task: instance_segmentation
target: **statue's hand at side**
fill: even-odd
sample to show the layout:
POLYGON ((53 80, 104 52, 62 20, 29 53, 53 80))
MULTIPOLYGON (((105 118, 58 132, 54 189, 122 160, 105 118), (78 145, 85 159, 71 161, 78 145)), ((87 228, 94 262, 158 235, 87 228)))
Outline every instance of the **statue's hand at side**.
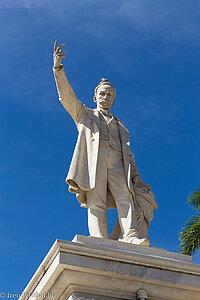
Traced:
POLYGON ((67 57, 64 54, 68 53, 67 52, 63 50, 61 50, 65 45, 65 43, 58 47, 57 46, 58 40, 56 40, 54 46, 54 51, 53 55, 54 63, 54 67, 55 69, 59 69, 61 67, 62 59, 63 58, 67 57))
POLYGON ((131 180, 133 181, 133 185, 137 188, 146 190, 147 191, 151 191, 151 188, 149 184, 144 183, 144 181, 139 177, 141 176, 136 176, 131 180))
POLYGON ((138 175, 134 176, 134 178, 132 180, 134 185, 137 186, 138 183, 140 178, 139 175, 138 175))

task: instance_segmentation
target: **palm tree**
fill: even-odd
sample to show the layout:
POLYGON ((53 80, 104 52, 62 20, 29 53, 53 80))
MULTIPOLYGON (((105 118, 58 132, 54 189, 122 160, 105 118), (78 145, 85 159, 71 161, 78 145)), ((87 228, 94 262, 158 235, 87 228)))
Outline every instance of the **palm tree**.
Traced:
POLYGON ((196 253, 195 252, 199 249, 200 249, 200 186, 189 195, 188 200, 188 202, 187 200, 189 206, 197 211, 197 213, 187 220, 184 225, 179 234, 179 238, 181 242, 179 247, 179 251, 183 254, 191 255, 196 253))

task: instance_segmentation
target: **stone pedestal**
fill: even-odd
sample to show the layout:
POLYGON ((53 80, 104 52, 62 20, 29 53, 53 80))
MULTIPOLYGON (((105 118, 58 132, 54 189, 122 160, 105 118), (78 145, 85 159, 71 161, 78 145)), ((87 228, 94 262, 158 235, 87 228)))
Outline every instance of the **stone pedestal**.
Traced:
POLYGON ((83 300, 88 299, 107 299, 111 300, 128 299, 147 299, 162 300, 166 299, 175 300, 200 300, 200 266, 193 263, 192 257, 170 252, 155 248, 138 246, 116 241, 98 238, 81 236, 77 235, 72 242, 60 240, 56 240, 54 244, 48 253, 24 291, 21 300, 24 296, 31 295, 40 299, 47 298, 63 300, 68 299, 72 300, 79 299, 83 300))

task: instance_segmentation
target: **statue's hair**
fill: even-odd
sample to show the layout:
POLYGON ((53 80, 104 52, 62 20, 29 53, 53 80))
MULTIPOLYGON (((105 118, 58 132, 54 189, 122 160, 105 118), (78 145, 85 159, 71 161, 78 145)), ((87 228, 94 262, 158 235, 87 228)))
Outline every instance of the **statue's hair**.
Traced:
POLYGON ((96 103, 96 99, 97 91, 98 90, 100 86, 105 85, 109 85, 114 91, 114 98, 113 105, 115 102, 116 94, 116 90, 114 86, 110 83, 108 81, 106 78, 102 78, 100 82, 97 87, 96 87, 94 91, 94 95, 93 99, 96 103))

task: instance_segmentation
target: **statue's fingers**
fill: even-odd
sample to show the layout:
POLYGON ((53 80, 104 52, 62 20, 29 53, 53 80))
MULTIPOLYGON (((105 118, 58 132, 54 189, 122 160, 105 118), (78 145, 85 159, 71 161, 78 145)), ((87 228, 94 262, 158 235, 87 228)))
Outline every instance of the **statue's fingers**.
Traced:
POLYGON ((62 53, 61 54, 60 52, 55 55, 58 59, 59 58, 63 56, 62 53))
POLYGON ((56 40, 54 44, 54 53, 56 51, 58 40, 56 40))
POLYGON ((59 50, 66 45, 65 43, 63 44, 57 48, 59 50))
POLYGON ((67 57, 64 55, 57 54, 56 57, 56 59, 60 59, 65 58, 67 57))
POLYGON ((67 54, 67 51, 63 51, 65 50, 61 51, 60 50, 59 54, 65 54, 63 53, 67 54))
POLYGON ((54 53, 54 54, 58 55, 56 54, 59 54, 59 47, 57 47, 54 53))

